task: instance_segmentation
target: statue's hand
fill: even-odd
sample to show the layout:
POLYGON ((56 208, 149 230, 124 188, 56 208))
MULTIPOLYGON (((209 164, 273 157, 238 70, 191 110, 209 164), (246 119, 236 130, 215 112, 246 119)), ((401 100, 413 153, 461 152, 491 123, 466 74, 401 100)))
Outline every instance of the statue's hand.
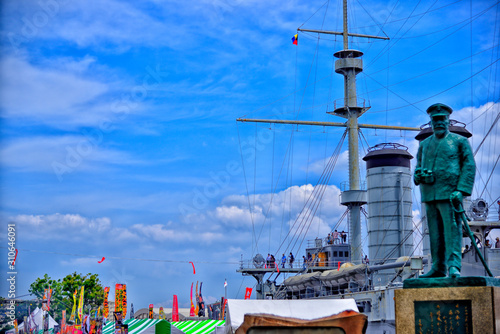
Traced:
POLYGON ((421 168, 416 168, 413 177, 415 185, 419 185, 421 182, 422 176, 422 172, 421 168))
POLYGON ((450 199, 454 205, 455 206, 459 206, 457 205, 462 203, 462 201, 463 197, 462 192, 458 191, 454 191, 450 196, 450 199))

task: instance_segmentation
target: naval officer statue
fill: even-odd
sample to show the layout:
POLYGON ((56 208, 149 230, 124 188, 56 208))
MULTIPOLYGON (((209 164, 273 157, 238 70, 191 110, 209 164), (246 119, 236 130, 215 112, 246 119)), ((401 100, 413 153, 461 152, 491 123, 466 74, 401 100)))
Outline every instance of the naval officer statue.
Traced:
POLYGON ((461 268, 462 227, 459 220, 455 218, 454 205, 462 202, 463 196, 471 196, 475 174, 475 162, 469 142, 465 137, 449 132, 449 117, 452 112, 451 107, 437 102, 426 110, 431 119, 432 128, 434 133, 420 143, 417 156, 417 163, 414 175, 414 183, 420 186, 421 198, 426 207, 432 262, 432 267, 428 273, 420 276, 420 278, 443 277, 459 277, 461 268))

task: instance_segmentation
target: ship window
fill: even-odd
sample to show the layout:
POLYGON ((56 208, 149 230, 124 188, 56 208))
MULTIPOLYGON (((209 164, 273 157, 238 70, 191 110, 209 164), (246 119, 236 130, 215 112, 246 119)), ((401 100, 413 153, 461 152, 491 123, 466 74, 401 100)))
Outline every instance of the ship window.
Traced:
POLYGON ((344 255, 343 256, 343 251, 339 251, 339 257, 343 257, 344 255))
POLYGON ((345 257, 349 257, 349 253, 347 250, 345 253, 345 257))
POLYGON ((334 251, 333 253, 333 257, 337 257, 338 256, 337 251, 334 251))

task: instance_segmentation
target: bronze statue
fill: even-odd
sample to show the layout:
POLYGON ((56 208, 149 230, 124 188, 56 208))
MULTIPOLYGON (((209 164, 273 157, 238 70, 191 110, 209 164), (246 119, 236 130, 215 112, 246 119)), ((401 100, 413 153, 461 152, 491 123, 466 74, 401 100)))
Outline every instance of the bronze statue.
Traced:
POLYGON ((420 143, 417 156, 417 164, 414 175, 414 183, 420 186, 422 202, 426 204, 426 208, 432 261, 432 268, 428 273, 420 276, 421 278, 446 277, 448 273, 451 278, 460 277, 461 261, 462 227, 460 221, 456 219, 453 204, 461 203, 463 196, 471 196, 475 175, 475 164, 473 154, 468 140, 460 135, 449 132, 449 117, 452 112, 450 107, 440 103, 430 106, 427 110, 431 120, 433 135, 427 138, 420 143))

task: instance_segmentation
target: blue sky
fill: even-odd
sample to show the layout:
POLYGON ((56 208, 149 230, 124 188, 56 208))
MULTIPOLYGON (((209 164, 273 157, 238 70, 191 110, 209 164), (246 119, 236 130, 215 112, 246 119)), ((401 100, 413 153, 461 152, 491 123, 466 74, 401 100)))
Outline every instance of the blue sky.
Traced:
MULTIPOLYGON (((275 253, 321 174, 325 161, 336 147, 344 129, 237 124, 237 117, 295 119, 344 122, 324 112, 333 110, 333 101, 343 97, 343 78, 332 71, 333 53, 343 48, 341 38, 327 35, 300 33, 298 47, 290 41, 298 28, 341 30, 339 1, 255 1, 251 0, 141 1, 24 0, 3 2, 1 7, 0 106, 1 124, 1 224, 15 223, 17 233, 17 296, 26 294, 30 283, 47 272, 54 279, 73 272, 98 273, 103 284, 128 283, 129 300, 138 309, 149 305, 170 306, 173 294, 178 294, 181 307, 188 307, 191 282, 203 281, 203 294, 210 302, 224 295, 224 278, 228 280, 228 298, 243 298, 245 288, 254 286, 254 278, 243 278, 236 272, 240 258, 249 259, 254 253, 275 253), (196 263, 195 276, 188 261, 196 263)), ((351 47, 364 52, 364 72, 358 75, 358 95, 372 107, 358 122, 416 127, 428 122, 425 108, 436 102, 448 103, 455 111, 452 118, 463 121, 474 134, 472 145, 477 148, 499 111, 498 28, 500 9, 496 1, 399 1, 351 1, 350 32, 389 36, 392 40, 354 40, 351 47)), ((305 239, 326 235, 346 210, 338 204, 339 187, 347 178, 345 143, 321 208, 305 239)), ((498 167, 492 169, 498 156, 498 123, 477 154, 482 181, 494 170, 485 193, 479 181, 474 194, 492 203, 498 198, 498 167)), ((416 155, 415 133, 363 130, 363 155, 367 146, 389 141, 404 143, 416 155)), ((6 258, 6 228, 2 228, 2 255, 6 258)), ((6 271, 6 259, 2 263, 2 278, 6 271)), ((416 204, 413 211, 418 221, 419 209, 416 204)), ((301 255, 305 244, 295 252, 301 255)))

